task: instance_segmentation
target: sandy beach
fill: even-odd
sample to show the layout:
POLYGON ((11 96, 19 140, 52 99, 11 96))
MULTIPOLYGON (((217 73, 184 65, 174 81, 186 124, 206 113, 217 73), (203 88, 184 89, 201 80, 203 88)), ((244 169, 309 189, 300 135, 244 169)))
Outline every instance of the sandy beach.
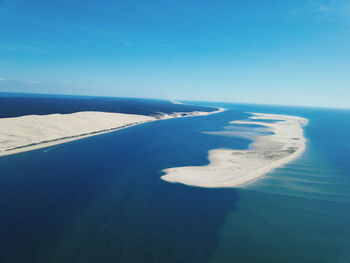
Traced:
POLYGON ((308 120, 304 118, 293 116, 256 113, 251 113, 250 121, 232 121, 231 124, 254 125, 261 125, 266 127, 266 131, 274 133, 270 135, 257 135, 248 150, 216 149, 209 151, 208 158, 210 162, 207 166, 198 166, 176 167, 163 170, 166 173, 161 178, 166 181, 174 183, 180 183, 193 186, 212 188, 219 187, 237 187, 253 181, 274 169, 282 166, 298 157, 304 152, 306 140, 303 133, 303 127, 307 124, 308 120), (264 120, 280 120, 276 122, 264 122, 264 120))
POLYGON ((177 112, 170 114, 160 113, 154 116, 137 115, 133 114, 114 113, 87 111, 68 114, 32 115, 10 118, 0 118, 0 156, 8 155, 50 146, 63 143, 117 130, 140 124, 147 122, 173 118, 199 116, 217 113, 223 111, 221 108, 216 111, 210 112, 177 112))

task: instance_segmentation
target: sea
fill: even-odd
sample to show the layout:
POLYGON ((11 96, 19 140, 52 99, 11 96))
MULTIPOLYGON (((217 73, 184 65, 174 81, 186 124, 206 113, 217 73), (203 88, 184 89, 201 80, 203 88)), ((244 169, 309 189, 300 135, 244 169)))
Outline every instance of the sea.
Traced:
MULTIPOLYGON (((116 99, 107 106, 118 105, 113 111, 123 109, 127 112, 136 108, 141 112, 151 105, 155 108, 149 114, 166 108, 171 112, 173 105, 213 110, 207 106, 225 107, 227 111, 205 116, 163 120, 135 126, 109 133, 36 150, 0 157, 0 263, 60 262, 206 262, 311 263, 346 263, 350 261, 350 110, 203 102, 186 102, 179 104, 155 100, 128 99, 126 103, 135 106, 127 108, 123 99, 116 99), (248 137, 227 135, 224 131, 236 129, 228 124, 233 120, 245 120, 250 116, 249 112, 255 112, 294 115, 307 118, 309 122, 304 129, 307 140, 306 151, 299 158, 251 183, 239 188, 225 188, 209 189, 169 183, 160 179, 163 169, 179 166, 208 164, 208 150, 219 148, 246 149, 252 141, 248 137)), ((7 103, 6 107, 0 105, 0 117, 18 116, 32 114, 66 113, 65 103, 69 102, 73 111, 85 105, 83 110, 104 110, 107 98, 56 97, 52 99, 44 95, 26 95, 0 94, 0 100, 7 103), (43 103, 37 104, 38 96, 43 103)), ((252 131, 264 135, 260 127, 251 127, 252 131)))

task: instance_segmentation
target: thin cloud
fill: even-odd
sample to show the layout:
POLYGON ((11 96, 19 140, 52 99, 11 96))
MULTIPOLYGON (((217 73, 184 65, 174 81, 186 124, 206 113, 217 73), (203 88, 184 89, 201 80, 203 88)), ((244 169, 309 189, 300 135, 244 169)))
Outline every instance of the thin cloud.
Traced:
POLYGON ((319 5, 317 9, 317 11, 324 13, 326 13, 330 12, 333 8, 329 6, 323 5, 319 5))
POLYGON ((172 44, 168 43, 156 42, 157 43, 149 42, 139 42, 133 41, 119 33, 114 31, 103 29, 105 28, 91 27, 81 27, 81 30, 90 35, 97 35, 110 38, 113 39, 118 42, 127 47, 146 48, 175 48, 176 46, 172 44))
POLYGON ((74 85, 63 83, 51 83, 39 81, 33 81, 31 80, 27 81, 5 80, 0 81, 0 92, 13 92, 36 93, 59 94, 83 94, 96 92, 95 87, 88 85, 74 85))
POLYGON ((120 34, 116 33, 118 32, 110 31, 105 29, 94 27, 81 27, 81 29, 89 34, 99 35, 101 36, 110 38, 115 40, 125 46, 129 46, 132 45, 132 42, 128 39, 120 34))
POLYGON ((316 18, 321 19, 346 18, 350 17, 350 5, 348 1, 338 0, 329 1, 325 0, 311 0, 302 5, 297 9, 289 13, 290 15, 295 17, 298 16, 312 16, 316 18))
POLYGON ((44 49, 32 46, 24 46, 8 44, 0 44, 0 49, 11 52, 29 52, 42 53, 47 51, 44 49))
MULTIPOLYGON (((110 8, 106 5, 88 3, 80 1, 68 0, 61 0, 60 3, 68 5, 91 10, 103 12, 107 14, 112 14, 117 15, 121 14, 116 9, 110 8)), ((159 15, 157 11, 152 7, 144 5, 128 3, 128 8, 133 10, 137 12, 135 13, 151 16, 157 16, 159 15)))

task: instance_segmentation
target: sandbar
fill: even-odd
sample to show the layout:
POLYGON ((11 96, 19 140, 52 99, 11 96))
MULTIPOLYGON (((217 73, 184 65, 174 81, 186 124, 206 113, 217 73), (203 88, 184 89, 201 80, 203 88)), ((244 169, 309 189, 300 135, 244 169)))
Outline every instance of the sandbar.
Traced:
POLYGON ((257 125, 261 125, 267 128, 265 130, 273 133, 269 135, 257 135, 247 150, 221 149, 216 149, 210 150, 208 154, 209 164, 204 166, 190 166, 169 168, 162 171, 166 173, 160 178, 166 181, 173 183, 181 183, 186 185, 210 188, 233 187, 238 187, 253 181, 259 178, 274 169, 282 166, 290 162, 298 157, 304 152, 306 143, 303 130, 303 126, 307 125, 308 120, 301 117, 285 115, 256 113, 252 113, 250 120, 242 121, 231 121, 230 124, 257 125), (276 122, 264 122, 264 120, 276 120, 276 122))

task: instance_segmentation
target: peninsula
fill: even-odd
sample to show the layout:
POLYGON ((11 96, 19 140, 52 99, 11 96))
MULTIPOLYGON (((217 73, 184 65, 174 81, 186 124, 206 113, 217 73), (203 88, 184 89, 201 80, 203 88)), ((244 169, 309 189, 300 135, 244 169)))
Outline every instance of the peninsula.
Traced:
POLYGON ((145 115, 118 113, 87 111, 65 114, 30 115, 8 118, 0 118, 0 156, 8 155, 50 146, 66 142, 117 130, 144 123, 154 121, 165 119, 184 117, 189 117, 207 115, 217 113, 225 110, 219 107, 218 110, 210 112, 199 111, 185 112, 175 112, 170 114, 160 113, 153 115, 145 115))

